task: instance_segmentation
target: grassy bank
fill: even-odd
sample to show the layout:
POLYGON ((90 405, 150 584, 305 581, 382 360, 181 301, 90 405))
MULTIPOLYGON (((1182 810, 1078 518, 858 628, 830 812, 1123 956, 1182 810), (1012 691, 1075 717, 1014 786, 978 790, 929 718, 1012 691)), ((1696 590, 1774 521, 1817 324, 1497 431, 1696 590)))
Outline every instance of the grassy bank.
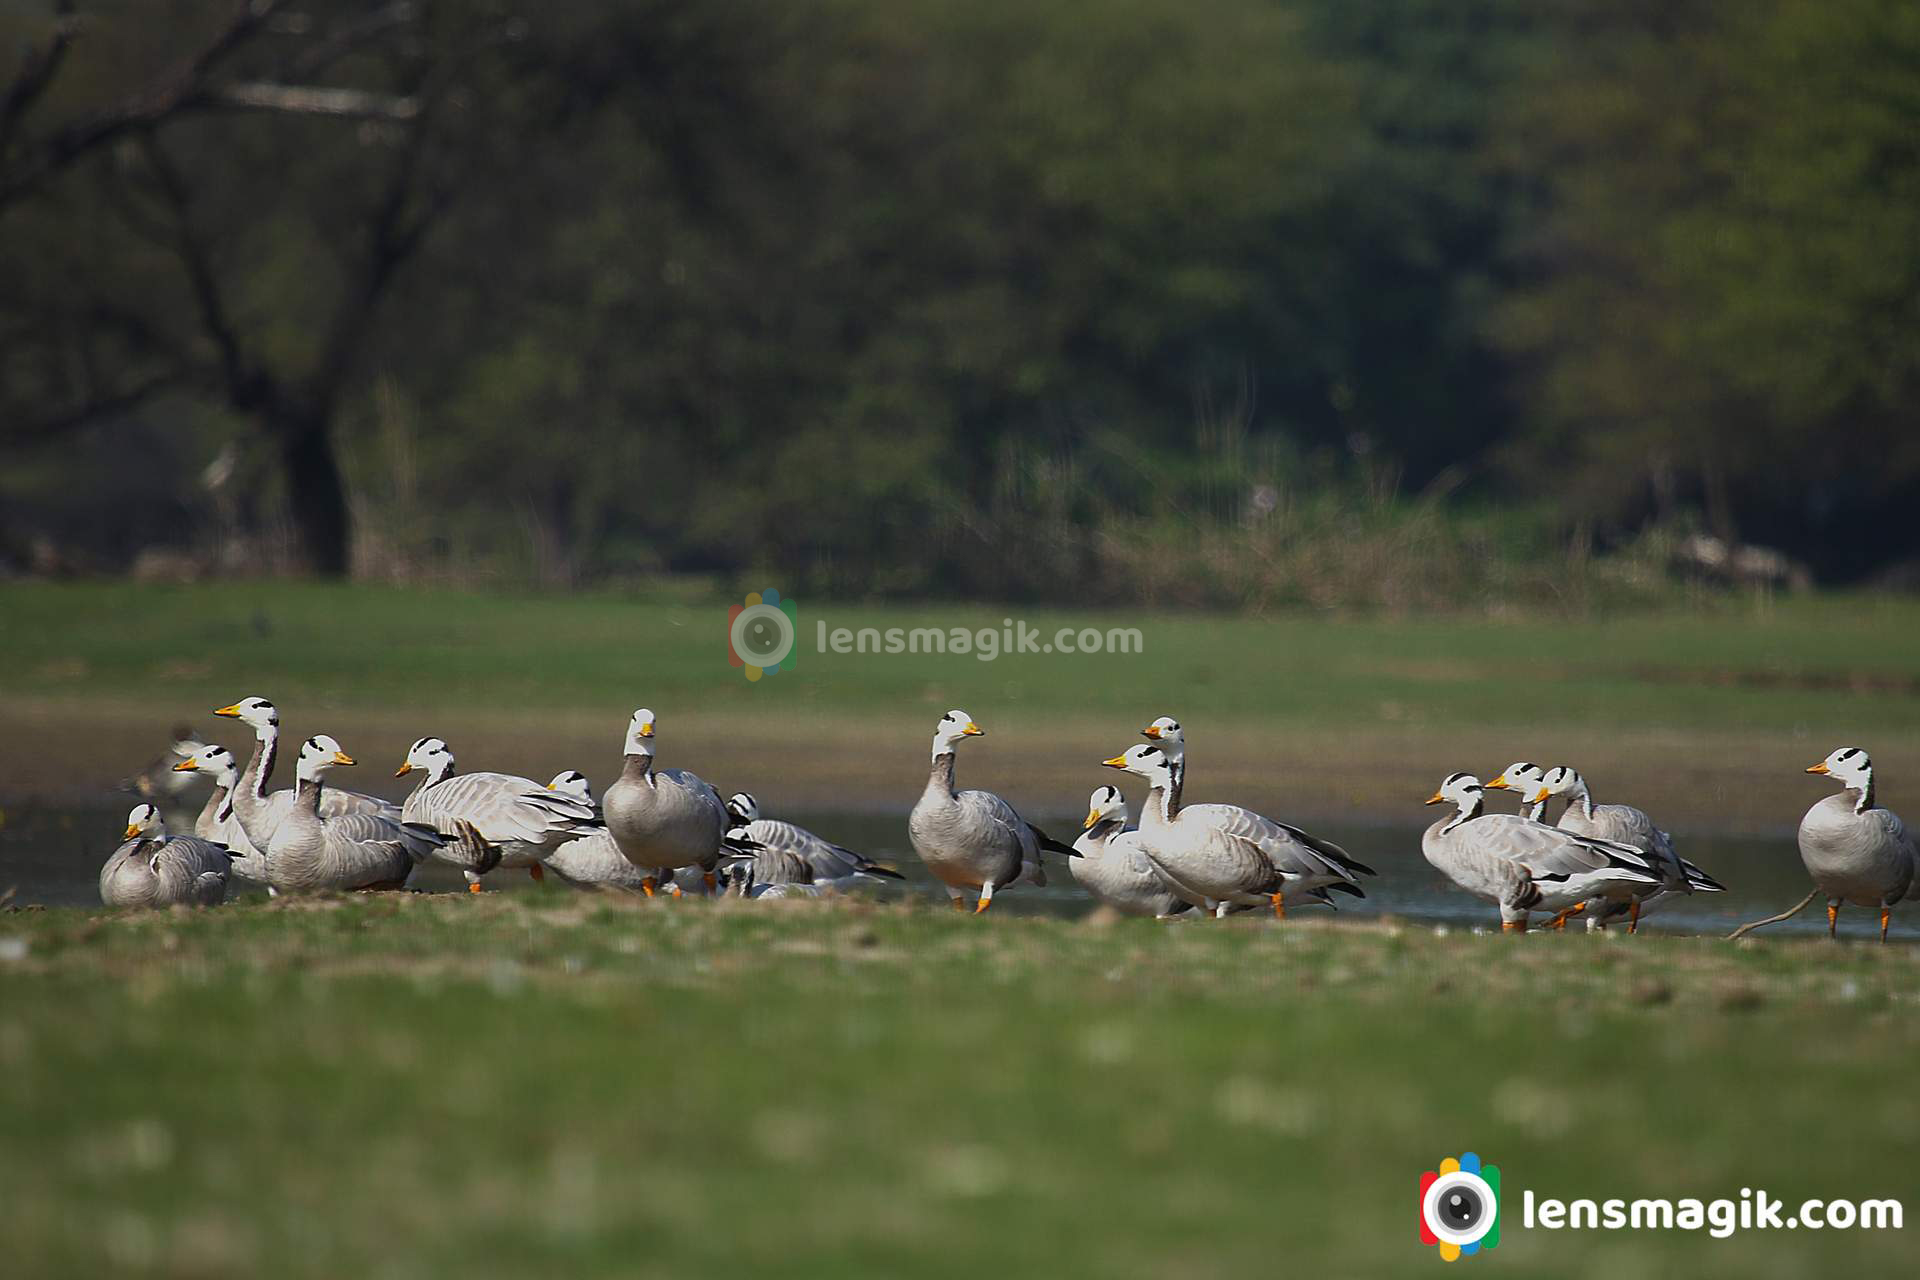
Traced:
POLYGON ((1022 615, 1048 641, 1059 627, 1139 627, 1144 654, 949 656, 816 653, 817 627, 999 627, 1009 609, 802 605, 796 669, 750 686, 725 660, 725 602, 671 595, 506 595, 280 583, 181 586, 12 584, 0 589, 0 701, 41 746, 5 782, 9 793, 106 784, 152 753, 171 723, 210 724, 207 709, 252 692, 274 697, 297 733, 326 729, 379 760, 425 732, 454 738, 469 766, 609 769, 627 713, 642 703, 661 713, 666 753, 705 771, 838 791, 876 805, 917 784, 924 738, 941 710, 965 706, 993 735, 968 761, 978 780, 1017 779, 1072 795, 1094 784, 1090 763, 1124 745, 1146 717, 1171 712, 1188 724, 1199 769, 1237 796, 1281 796, 1293 813, 1385 809, 1420 799, 1451 768, 1490 770, 1514 758, 1571 759, 1605 789, 1662 807, 1666 816, 1770 826, 1793 821, 1810 798, 1786 776, 1842 741, 1874 748, 1890 803, 1920 792, 1920 702, 1920 604, 1877 598, 1819 597, 1592 623, 1539 619, 1346 619, 1304 614, 1251 618, 1083 613, 1022 615))
MULTIPOLYGON (((1227 1276, 1286 1269, 1328 1274, 1429 1274, 1436 1261, 1413 1241, 1415 1175, 1467 1147, 1503 1165, 1508 1194, 1730 1196, 1756 1184, 1784 1198, 1909 1196, 1920 1117, 1903 1063, 1920 1050, 1913 949, 1806 943, 1744 949, 1698 940, 1472 936, 1393 926, 1069 924, 838 904, 642 904, 497 896, 318 902, 124 918, 61 910, 0 916, 0 980, 13 992, 0 1013, 0 1217, 14 1274, 610 1274, 1227 1276)), ((1911 1250, 1904 1234, 1574 1235, 1519 1231, 1515 1215, 1499 1260, 1532 1275, 1891 1272, 1911 1250)))

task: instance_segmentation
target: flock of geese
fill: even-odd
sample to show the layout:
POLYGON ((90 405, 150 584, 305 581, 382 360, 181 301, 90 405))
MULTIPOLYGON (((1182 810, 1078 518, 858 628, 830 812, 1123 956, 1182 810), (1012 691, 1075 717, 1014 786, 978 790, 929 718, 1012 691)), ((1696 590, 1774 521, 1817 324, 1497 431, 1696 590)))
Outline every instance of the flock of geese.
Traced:
MULTIPOLYGON (((279 710, 265 698, 250 697, 215 712, 251 727, 256 743, 244 769, 225 746, 186 744, 174 772, 208 774, 214 785, 189 834, 169 834, 154 803, 138 804, 99 878, 102 901, 120 907, 221 903, 234 876, 280 893, 404 889, 429 861, 457 867, 474 893, 490 873, 518 868, 580 886, 678 895, 811 896, 903 876, 791 823, 765 818, 748 792, 727 798, 693 772, 657 766, 654 712, 638 709, 626 728, 621 773, 596 802, 586 776, 567 769, 545 784, 499 772, 457 773, 452 748, 435 736, 415 740, 394 776, 420 775, 401 803, 331 785, 332 772, 356 763, 332 737, 317 734, 300 745, 291 790, 270 791, 280 740, 279 710)), ((965 711, 951 710, 935 728, 927 784, 907 818, 912 847, 957 908, 985 913, 998 893, 1020 884, 1046 885, 1045 853, 1065 857, 1073 879, 1096 900, 1122 914, 1163 918, 1266 910, 1283 919, 1289 905, 1333 905, 1336 893, 1365 898, 1364 879, 1377 874, 1336 844, 1237 805, 1184 803, 1185 731, 1165 716, 1140 731, 1146 740, 1100 763, 1146 782, 1138 826, 1117 786, 1095 788, 1081 835, 1070 845, 1053 839, 995 793, 956 787, 958 744, 985 733, 965 711)), ((1632 933, 1643 916, 1690 894, 1720 892, 1725 887, 1676 851, 1672 839, 1638 807, 1597 803, 1579 771, 1516 761, 1484 785, 1470 773, 1451 773, 1426 803, 1454 808, 1422 834, 1423 856, 1458 888, 1497 907, 1503 931, 1525 932, 1536 913, 1553 929, 1580 915, 1591 930, 1624 920, 1632 933), (1487 813, 1488 791, 1517 794, 1521 813, 1487 813), (1546 812, 1555 799, 1566 806, 1553 823, 1546 812)), ((1864 750, 1843 747, 1806 771, 1836 780, 1843 790, 1812 805, 1799 827, 1799 848, 1815 888, 1797 908, 1739 930, 1783 920, 1824 894, 1832 935, 1841 905, 1878 909, 1883 943, 1892 906, 1920 890, 1920 847, 1896 814, 1875 804, 1872 764, 1864 750)))

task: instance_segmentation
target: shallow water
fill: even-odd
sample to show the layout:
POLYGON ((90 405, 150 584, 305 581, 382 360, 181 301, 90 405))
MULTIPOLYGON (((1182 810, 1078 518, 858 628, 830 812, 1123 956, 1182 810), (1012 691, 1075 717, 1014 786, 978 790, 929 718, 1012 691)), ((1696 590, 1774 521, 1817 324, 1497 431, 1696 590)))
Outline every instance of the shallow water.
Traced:
MULTIPOLYGON (((96 905, 98 868, 117 843, 131 796, 89 804, 16 803, 5 807, 0 825, 0 895, 12 890, 12 905, 96 905)), ((1723 935, 1742 922, 1776 913, 1799 900, 1810 888, 1790 831, 1773 836, 1675 835, 1680 851, 1730 887, 1724 894, 1703 894, 1643 919, 1643 928, 1670 932, 1723 935)), ((1422 825, 1310 823, 1315 834, 1335 841, 1378 872, 1364 901, 1340 898, 1339 915, 1353 919, 1389 914, 1424 921, 1486 927, 1498 924, 1496 910, 1454 889, 1426 864, 1418 849, 1422 825)), ((914 893, 945 901, 945 892, 924 870, 906 842, 905 816, 802 810, 780 815, 897 868, 909 877, 907 883, 878 890, 882 894, 914 893)), ((995 913, 1077 916, 1091 909, 1091 900, 1074 884, 1061 859, 1047 857, 1048 887, 1022 886, 995 898, 995 913)), ((501 872, 488 878, 488 888, 509 891, 571 892, 550 879, 544 889, 519 872, 501 872)), ((1770 927, 1766 934, 1815 934, 1825 930, 1824 914, 1815 904, 1790 922, 1770 927)), ((1878 927, 1868 911, 1850 908, 1842 913, 1843 934, 1874 937, 1878 927)), ((461 886, 456 872, 435 866, 422 874, 422 888, 456 892, 461 886)), ((1904 920, 1898 911, 1890 938, 1920 936, 1920 911, 1910 910, 1904 920)), ((1040 822, 1063 840, 1074 834, 1075 819, 1049 815, 1040 822)), ((171 827, 186 831, 192 821, 189 813, 171 827)))

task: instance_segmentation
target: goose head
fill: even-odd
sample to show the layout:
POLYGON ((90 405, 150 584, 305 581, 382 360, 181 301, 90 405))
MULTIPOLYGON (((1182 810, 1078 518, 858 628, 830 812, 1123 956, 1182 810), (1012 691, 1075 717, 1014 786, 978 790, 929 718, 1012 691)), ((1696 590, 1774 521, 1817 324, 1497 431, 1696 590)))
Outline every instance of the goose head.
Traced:
POLYGON ((259 697, 249 697, 214 711, 217 716, 238 719, 253 729, 258 737, 265 737, 270 733, 277 731, 280 723, 278 710, 269 700, 259 697))
POLYGON ((566 770, 557 774, 546 784, 547 789, 575 799, 592 802, 592 791, 590 783, 586 776, 578 770, 566 770))
POLYGON ((1519 795, 1523 803, 1532 803, 1531 797, 1538 789, 1545 772, 1543 767, 1531 762, 1517 761, 1507 767, 1484 785, 1484 790, 1510 790, 1519 795))
POLYGON ((1462 772, 1457 772, 1448 776, 1432 796, 1424 802, 1429 805, 1451 802, 1458 807, 1462 815, 1477 811, 1483 803, 1485 788, 1474 775, 1462 772))
POLYGON ((1170 760, 1177 762, 1182 758, 1184 750, 1184 732, 1179 722, 1170 716, 1161 716, 1140 731, 1142 736, 1160 745, 1170 760))
POLYGON ((652 742, 655 732, 656 716, 650 709, 640 708, 634 712, 630 720, 624 743, 624 754, 628 756, 644 756, 651 757, 654 753, 652 742))
POLYGON ((1562 765, 1546 770, 1535 787, 1530 802, 1537 804, 1555 796, 1567 797, 1576 803, 1588 796, 1588 789, 1583 777, 1576 769, 1562 765))
POLYGON ((1162 747, 1149 743, 1134 745, 1121 755, 1102 761, 1103 766, 1119 769, 1147 779, 1152 787, 1160 788, 1170 787, 1172 780, 1172 765, 1162 747))
POLYGON ((150 803, 143 803, 133 807, 128 815, 123 838, 128 840, 150 836, 165 837, 165 826, 158 807, 150 803))
POLYGON ((761 817, 756 798, 749 793, 739 792, 728 798, 725 806, 733 827, 744 827, 761 817))
POLYGON ((351 766, 356 763, 331 736, 322 734, 311 737, 301 745, 296 770, 296 778, 301 781, 318 781, 328 771, 337 766, 351 766))
POLYGON ((172 766, 173 771, 183 773, 204 772, 210 775, 216 786, 231 790, 237 780, 239 770, 236 760, 231 751, 221 745, 207 744, 200 747, 172 766))
POLYGON ((1871 758, 1865 750, 1855 747, 1841 747, 1832 752, 1821 762, 1807 768, 1806 773, 1830 776, 1847 789, 1860 791, 1860 798, 1855 812, 1863 812, 1873 804, 1873 775, 1871 758))
POLYGON ((952 709, 944 716, 937 726, 933 737, 932 758, 936 760, 945 755, 954 754, 956 744, 965 737, 984 735, 985 731, 979 727, 967 713, 958 709, 952 709))
POLYGON ((394 777, 401 777, 417 769, 426 771, 429 782, 436 782, 451 773, 455 763, 453 754, 445 741, 436 737, 423 737, 412 744, 402 764, 395 772, 394 777))
POLYGON ((1089 830, 1104 820, 1116 820, 1124 824, 1127 817, 1126 801, 1118 788, 1111 785, 1104 785, 1092 791, 1089 802, 1089 812, 1082 829, 1089 830))

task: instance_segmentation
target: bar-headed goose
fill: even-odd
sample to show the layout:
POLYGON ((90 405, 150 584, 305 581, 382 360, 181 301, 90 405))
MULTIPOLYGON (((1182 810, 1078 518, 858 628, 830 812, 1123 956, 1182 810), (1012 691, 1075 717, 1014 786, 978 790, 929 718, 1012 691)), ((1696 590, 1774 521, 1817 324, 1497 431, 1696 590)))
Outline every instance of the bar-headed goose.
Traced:
POLYGON ((194 835, 225 845, 230 851, 232 874, 258 884, 267 884, 264 857, 249 839, 235 812, 233 797, 238 785, 239 765, 230 750, 218 744, 205 744, 171 766, 174 772, 197 773, 212 779, 213 788, 194 825, 194 835))
POLYGON ((441 856, 460 865, 470 892, 481 892, 480 878, 495 866, 527 869, 534 880, 542 879, 542 860, 565 842, 601 829, 592 801, 555 791, 527 778, 495 772, 456 773, 455 756, 443 738, 424 737, 413 742, 395 777, 419 771, 424 776, 401 804, 405 821, 431 828, 453 839, 441 856))
POLYGON ((754 874, 767 883, 811 883, 837 892, 886 880, 904 880, 904 875, 859 853, 830 842, 791 822, 763 817, 755 796, 739 791, 725 801, 731 827, 728 838, 756 843, 761 849, 748 852, 761 860, 754 874), (788 873, 795 870, 783 860, 796 857, 807 866, 806 876, 776 874, 776 865, 785 865, 788 873))
MULTIPOLYGON (((648 873, 625 858, 608 829, 603 826, 589 833, 567 840, 547 855, 544 865, 566 882, 580 886, 642 891, 648 873)), ((556 775, 547 785, 549 789, 598 808, 593 799, 590 782, 579 770, 566 770, 556 775)))
POLYGON ((1545 773, 1544 767, 1531 762, 1517 761, 1509 766, 1484 785, 1485 790, 1507 790, 1513 792, 1520 801, 1522 814, 1534 821, 1545 821, 1546 803, 1535 797, 1545 773))
POLYGON ((1565 911, 1587 900, 1658 883, 1647 856, 1629 846, 1573 834, 1515 814, 1485 814, 1483 785, 1469 773, 1455 773, 1446 778, 1426 804, 1454 803, 1458 812, 1429 826, 1421 841, 1425 859, 1461 889, 1499 906, 1503 930, 1525 932, 1532 911, 1565 911))
POLYGON ((976 915, 987 910, 996 892, 1021 881, 1044 887, 1047 879, 1039 858, 1043 848, 1078 858, 1078 852, 1054 840, 1021 816, 1003 798, 982 790, 955 790, 956 745, 966 738, 985 734, 966 712, 955 709, 941 719, 933 736, 929 780, 908 818, 908 834, 915 851, 948 892, 953 906, 963 910, 972 896, 976 915))
POLYGON ((1169 917, 1189 910, 1195 905, 1183 899, 1141 848, 1138 831, 1127 825, 1128 813, 1126 801, 1117 787, 1105 784, 1092 792, 1083 831, 1074 846, 1082 856, 1068 863, 1073 878, 1097 901, 1129 916, 1169 917))
MULTIPOLYGON (((262 697, 249 697, 215 711, 214 715, 238 719, 256 732, 256 746, 231 796, 237 816, 255 849, 267 849, 275 826, 293 804, 295 794, 291 789, 269 793, 267 789, 276 763, 281 721, 276 706, 262 697)), ((325 789, 323 816, 332 817, 353 813, 377 814, 398 822, 401 818, 399 807, 384 798, 332 787, 325 789)))
POLYGON ((1830 936, 1836 936, 1838 909, 1845 903, 1879 910, 1881 941, 1885 941, 1892 906, 1914 893, 1920 869, 1920 848, 1899 815, 1876 804, 1872 763, 1867 751, 1843 746, 1806 771, 1832 777, 1844 790, 1812 805, 1797 830, 1800 853, 1818 892, 1826 896, 1830 936))
POLYGON ((640 708, 631 716, 623 747, 623 772, 601 798, 606 824, 623 855, 649 875, 642 888, 650 897, 660 882, 679 867, 700 867, 703 885, 710 894, 717 889, 717 867, 727 829, 726 809, 716 789, 689 770, 656 768, 654 742, 657 719, 651 709, 640 708))
POLYGON ((1143 743, 1100 763, 1146 778, 1149 788, 1139 829, 1139 846, 1185 900, 1211 902, 1222 916, 1230 905, 1270 905, 1276 916, 1284 919, 1288 896, 1300 900, 1323 888, 1365 897, 1355 876, 1376 874, 1337 845, 1240 807, 1225 804, 1179 805, 1173 801, 1173 771, 1161 746, 1143 743))
POLYGON ((1639 918, 1693 892, 1722 892, 1725 887, 1676 852, 1669 834, 1658 827, 1644 811, 1625 804, 1596 804, 1581 773, 1563 764, 1546 771, 1532 799, 1541 808, 1550 797, 1563 797, 1569 804, 1558 820, 1557 828, 1629 845, 1646 853, 1660 879, 1659 887, 1638 889, 1626 897, 1598 898, 1569 914, 1586 914, 1589 929, 1600 928, 1624 916, 1629 919, 1629 933, 1637 932, 1639 918))
POLYGON ((159 809, 148 801, 130 810, 121 845, 109 856, 98 877, 101 901, 110 907, 151 907, 175 905, 217 905, 225 900, 231 863, 224 845, 195 836, 167 834, 159 809))
POLYGON ((377 815, 361 813, 328 817, 323 811, 325 775, 335 767, 353 766, 355 762, 330 735, 315 735, 302 744, 296 766, 295 804, 276 826, 264 854, 270 886, 284 893, 403 888, 430 847, 394 822, 377 815))

